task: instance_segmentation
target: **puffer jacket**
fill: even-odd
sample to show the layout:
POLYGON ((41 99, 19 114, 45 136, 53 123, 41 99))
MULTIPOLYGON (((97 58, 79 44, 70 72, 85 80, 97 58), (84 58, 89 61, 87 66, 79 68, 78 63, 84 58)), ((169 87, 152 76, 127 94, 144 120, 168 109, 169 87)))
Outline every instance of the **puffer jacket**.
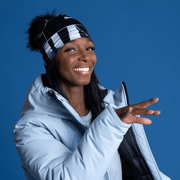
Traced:
POLYGON ((154 159, 152 154, 142 125, 138 124, 126 124, 121 121, 115 112, 114 109, 123 107, 128 105, 128 99, 124 82, 115 92, 101 88, 104 94, 104 98, 105 108, 88 127, 82 120, 76 111, 72 107, 66 99, 50 88, 43 86, 42 78, 40 74, 35 80, 28 91, 21 113, 21 119, 15 124, 13 132, 14 142, 21 159, 21 165, 24 171, 27 180, 102 180, 113 180, 108 175, 108 167, 115 153, 118 151, 121 157, 122 165, 123 180, 169 180, 169 178, 160 172, 154 159))

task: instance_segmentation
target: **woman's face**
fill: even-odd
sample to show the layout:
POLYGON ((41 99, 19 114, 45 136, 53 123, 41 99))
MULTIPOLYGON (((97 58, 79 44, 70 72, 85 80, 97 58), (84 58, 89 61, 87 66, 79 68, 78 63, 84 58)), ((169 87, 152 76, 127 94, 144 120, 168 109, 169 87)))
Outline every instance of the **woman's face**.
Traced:
POLYGON ((97 60, 96 56, 94 52, 94 45, 92 41, 91 41, 87 38, 78 38, 76 39, 71 41, 63 46, 57 53, 54 58, 56 66, 57 66, 60 77, 60 82, 61 86, 83 86, 89 84, 89 83, 91 79, 91 75, 97 60))

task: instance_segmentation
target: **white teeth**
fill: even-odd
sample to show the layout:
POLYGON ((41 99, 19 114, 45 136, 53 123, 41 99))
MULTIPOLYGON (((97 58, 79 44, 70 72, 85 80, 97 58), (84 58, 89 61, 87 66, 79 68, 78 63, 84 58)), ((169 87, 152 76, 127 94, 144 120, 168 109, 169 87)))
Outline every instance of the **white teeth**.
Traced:
POLYGON ((89 71, 89 68, 75 68, 72 70, 79 71, 89 71))

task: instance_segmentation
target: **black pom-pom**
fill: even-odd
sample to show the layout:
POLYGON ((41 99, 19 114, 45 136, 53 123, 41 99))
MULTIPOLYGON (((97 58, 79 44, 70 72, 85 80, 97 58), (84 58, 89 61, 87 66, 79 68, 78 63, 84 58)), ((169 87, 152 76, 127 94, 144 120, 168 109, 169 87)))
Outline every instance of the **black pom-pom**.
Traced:
POLYGON ((47 11, 48 12, 44 15, 37 16, 33 19, 32 20, 30 24, 28 25, 30 26, 26 33, 28 34, 28 40, 27 47, 32 51, 40 51, 40 48, 37 46, 35 41, 38 35, 43 29, 46 21, 44 20, 49 20, 56 17, 56 12, 54 9, 51 14, 47 11))

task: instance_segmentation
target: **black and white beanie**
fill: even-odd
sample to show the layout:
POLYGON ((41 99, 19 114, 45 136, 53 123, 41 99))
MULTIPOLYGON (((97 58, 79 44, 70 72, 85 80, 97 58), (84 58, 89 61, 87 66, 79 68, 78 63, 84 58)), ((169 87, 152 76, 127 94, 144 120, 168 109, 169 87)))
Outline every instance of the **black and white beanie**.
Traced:
POLYGON ((91 40, 92 42, 92 40, 88 32, 84 26, 84 25, 80 23, 77 19, 74 19, 69 16, 65 14, 61 14, 50 20, 45 20, 44 26, 41 32, 37 36, 35 42, 36 44, 39 48, 43 57, 44 62, 44 66, 46 66, 55 55, 62 46, 70 41, 80 37, 85 37, 91 40))

